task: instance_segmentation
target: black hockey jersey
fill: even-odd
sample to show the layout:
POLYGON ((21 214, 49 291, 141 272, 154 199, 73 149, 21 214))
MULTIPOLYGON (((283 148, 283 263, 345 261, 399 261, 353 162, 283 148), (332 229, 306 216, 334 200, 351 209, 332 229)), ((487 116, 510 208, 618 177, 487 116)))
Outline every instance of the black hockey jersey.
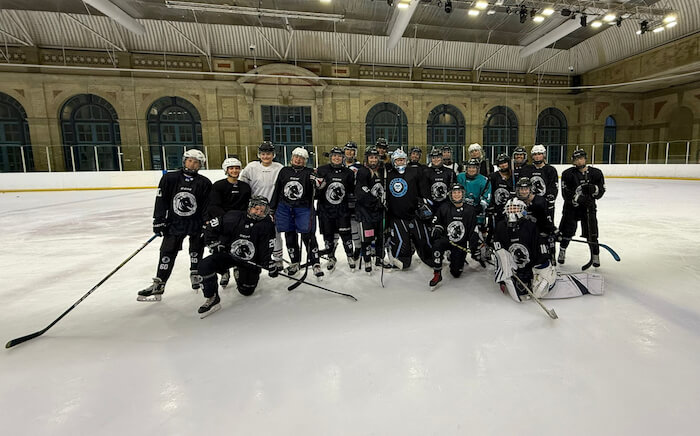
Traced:
POLYGON ((318 205, 319 213, 323 213, 328 218, 337 218, 343 216, 347 216, 349 212, 348 202, 350 193, 354 194, 355 176, 353 171, 346 167, 342 166, 335 168, 329 164, 321 166, 317 170, 316 177, 323 179, 323 186, 318 192, 318 205))
POLYGON ((532 217, 536 224, 539 232, 544 235, 550 235, 554 230, 554 224, 550 215, 548 212, 548 202, 542 197, 535 195, 531 203, 527 205, 526 211, 532 217))
POLYGON ((530 171, 529 177, 532 183, 532 192, 536 195, 545 198, 548 202, 553 202, 558 195, 558 185, 559 179, 557 170, 552 165, 546 164, 543 167, 539 168, 533 165, 530 171))
POLYGON ((466 248, 467 244, 475 252, 478 241, 478 235, 475 231, 477 224, 477 215, 474 207, 465 203, 460 207, 455 206, 452 202, 449 201, 442 204, 433 217, 433 225, 442 227, 446 238, 451 242, 466 248))
POLYGON ((217 242, 225 246, 227 251, 234 257, 250 261, 266 267, 270 264, 276 234, 274 224, 269 216, 259 221, 248 217, 246 211, 232 210, 227 212, 221 218, 214 218, 206 225, 204 234, 207 245, 217 242))
POLYGON ((422 186, 424 190, 421 197, 431 200, 433 203, 433 210, 437 210, 442 203, 446 200, 452 185, 456 180, 456 175, 451 169, 440 166, 441 167, 427 167, 423 173, 422 182, 422 186))
POLYGON ((491 187, 491 201, 490 205, 494 210, 497 216, 500 215, 506 202, 514 195, 513 177, 509 177, 504 179, 499 172, 493 172, 489 178, 489 182, 491 187))
POLYGON ((405 219, 411 219, 416 217, 416 211, 421 200, 422 187, 423 183, 420 178, 419 169, 411 167, 406 167, 405 172, 401 174, 393 168, 387 172, 387 205, 389 216, 394 218, 405 219))
POLYGON ((216 217, 220 217, 230 210, 246 210, 251 196, 251 187, 247 183, 240 180, 233 184, 226 179, 222 179, 214 183, 211 189, 206 216, 206 220, 216 217))
POLYGON ((313 187, 314 183, 311 178, 314 173, 312 169, 305 167, 298 169, 291 167, 284 167, 279 172, 270 204, 271 209, 277 209, 277 205, 282 201, 292 207, 305 207, 309 208, 311 206, 313 187))
POLYGON ((169 224, 169 235, 180 235, 200 233, 202 227, 212 185, 209 179, 199 174, 188 174, 181 170, 165 173, 160 180, 155 202, 153 217, 155 222, 164 222, 169 224))
POLYGON ((567 168, 562 174, 562 195, 565 207, 585 207, 583 200, 589 195, 592 200, 592 204, 595 208, 595 200, 599 199, 605 194, 605 185, 603 173, 598 169, 587 165, 586 171, 582 173, 575 167, 567 168), (573 203, 579 204, 577 206, 573 203))
POLYGON ((530 177, 531 172, 534 167, 532 164, 525 164, 521 166, 517 166, 513 165, 512 175, 513 181, 515 184, 523 177, 530 177))
POLYGON ((383 168, 376 172, 372 172, 368 167, 361 167, 357 172, 355 185, 356 207, 355 209, 358 220, 364 222, 376 222, 381 220, 383 214, 385 199, 384 179, 382 178, 383 168))
POLYGON ((522 278, 531 278, 533 274, 532 269, 533 266, 540 265, 549 260, 548 244, 545 239, 540 236, 535 222, 526 217, 522 219, 514 226, 509 226, 506 220, 502 220, 496 223, 495 238, 494 249, 504 248, 512 254, 517 267, 518 276, 522 278))

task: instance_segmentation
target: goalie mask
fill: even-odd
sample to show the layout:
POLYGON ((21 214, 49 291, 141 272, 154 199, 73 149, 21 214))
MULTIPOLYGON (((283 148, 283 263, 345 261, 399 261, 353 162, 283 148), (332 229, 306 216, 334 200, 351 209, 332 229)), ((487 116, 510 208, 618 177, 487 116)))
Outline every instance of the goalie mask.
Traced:
POLYGON ((269 203, 267 199, 263 196, 255 195, 250 200, 248 204, 247 213, 248 218, 258 221, 265 219, 269 214, 269 203))
POLYGON ((401 174, 405 172, 407 164, 407 156, 405 152, 400 148, 396 150, 391 154, 391 160, 392 164, 397 171, 401 174))
POLYGON ((504 214, 506 215, 507 219, 508 226, 515 226, 526 214, 526 207, 525 203, 521 200, 517 198, 510 198, 506 203, 504 207, 504 214))

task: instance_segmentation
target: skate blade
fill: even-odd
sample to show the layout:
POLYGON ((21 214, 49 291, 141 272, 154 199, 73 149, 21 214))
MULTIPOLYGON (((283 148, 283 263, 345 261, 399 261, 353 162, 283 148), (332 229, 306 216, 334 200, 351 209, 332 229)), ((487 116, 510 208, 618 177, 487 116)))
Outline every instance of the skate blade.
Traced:
POLYGON ((433 292, 440 287, 441 283, 439 283, 434 286, 429 286, 429 290, 432 292, 433 292))
POLYGON ((220 282, 220 286, 223 288, 226 288, 229 284, 228 280, 227 282, 220 282))
POLYGON ((220 303, 211 307, 209 311, 205 312, 200 314, 200 319, 203 319, 214 313, 218 311, 221 307, 220 303))
POLYGON ((323 281, 323 277, 325 276, 322 275, 320 276, 315 276, 318 282, 319 280, 319 282, 323 281))
POLYGON ((160 295, 154 295, 150 296, 137 296, 137 301, 142 302, 157 302, 162 300, 162 296, 160 295))

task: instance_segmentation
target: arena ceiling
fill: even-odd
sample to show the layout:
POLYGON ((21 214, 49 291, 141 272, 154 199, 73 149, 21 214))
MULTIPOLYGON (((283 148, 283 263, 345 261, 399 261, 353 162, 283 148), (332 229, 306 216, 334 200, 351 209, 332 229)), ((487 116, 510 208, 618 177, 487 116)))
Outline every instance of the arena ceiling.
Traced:
POLYGON ((469 15, 469 10, 477 7, 477 0, 450 0, 451 12, 446 12, 447 0, 279 0, 198 0, 187 2, 163 0, 0 0, 0 44, 199 55, 267 59, 282 61, 311 61, 416 67, 559 74, 580 74, 700 31, 700 0, 553 0, 548 2, 523 0, 488 0, 477 16, 469 15), (89 4, 110 1, 144 26, 144 34, 136 34, 119 25, 89 4), (595 28, 591 22, 601 20, 607 11, 613 11, 619 19, 595 28), (675 13, 677 25, 666 28, 662 20, 670 12, 675 13), (242 8, 276 11, 278 15, 265 13, 244 14, 242 8), (550 6, 554 12, 538 23, 534 18, 550 6), (646 34, 638 35, 642 20, 648 23, 646 34), (581 15, 586 15, 587 25, 581 27, 581 15), (554 34, 562 36, 544 45, 554 34), (407 8, 399 9, 399 2, 407 2, 407 8), (663 31, 653 32, 655 27, 663 27, 663 31))

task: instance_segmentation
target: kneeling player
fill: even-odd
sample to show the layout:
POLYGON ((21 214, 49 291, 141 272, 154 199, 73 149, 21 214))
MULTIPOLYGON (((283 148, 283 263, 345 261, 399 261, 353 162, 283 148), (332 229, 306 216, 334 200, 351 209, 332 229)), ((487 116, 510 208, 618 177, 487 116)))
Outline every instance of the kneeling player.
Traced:
POLYGON ((504 212, 507 219, 498 221, 496 225, 494 245, 496 264, 496 271, 495 280, 500 286, 502 291, 509 294, 515 301, 519 302, 527 298, 528 293, 522 283, 531 289, 536 296, 540 296, 549 291, 556 279, 556 272, 550 262, 546 240, 541 237, 536 224, 525 211, 526 207, 525 203, 517 198, 511 198, 505 205, 504 212), (518 278, 513 277, 514 273, 518 278))
POLYGON ((450 272, 455 279, 461 275, 465 262, 468 244, 473 254, 477 252, 478 235, 474 232, 477 225, 477 215, 474 207, 465 203, 465 188, 459 184, 454 184, 451 188, 448 195, 450 202, 443 203, 433 218, 434 225, 431 235, 433 239, 434 275, 429 284, 432 289, 442 280, 442 259, 445 252, 450 250, 450 272))
POLYGON ((238 290, 244 296, 252 295, 257 285, 261 270, 261 266, 275 271, 272 255, 276 233, 270 216, 268 200, 262 196, 252 196, 246 211, 231 210, 222 217, 212 219, 205 228, 205 237, 208 245, 214 252, 201 261, 199 267, 203 288, 203 292, 206 302, 197 310, 204 317, 220 308, 216 273, 220 274, 235 266, 234 275, 238 290))

